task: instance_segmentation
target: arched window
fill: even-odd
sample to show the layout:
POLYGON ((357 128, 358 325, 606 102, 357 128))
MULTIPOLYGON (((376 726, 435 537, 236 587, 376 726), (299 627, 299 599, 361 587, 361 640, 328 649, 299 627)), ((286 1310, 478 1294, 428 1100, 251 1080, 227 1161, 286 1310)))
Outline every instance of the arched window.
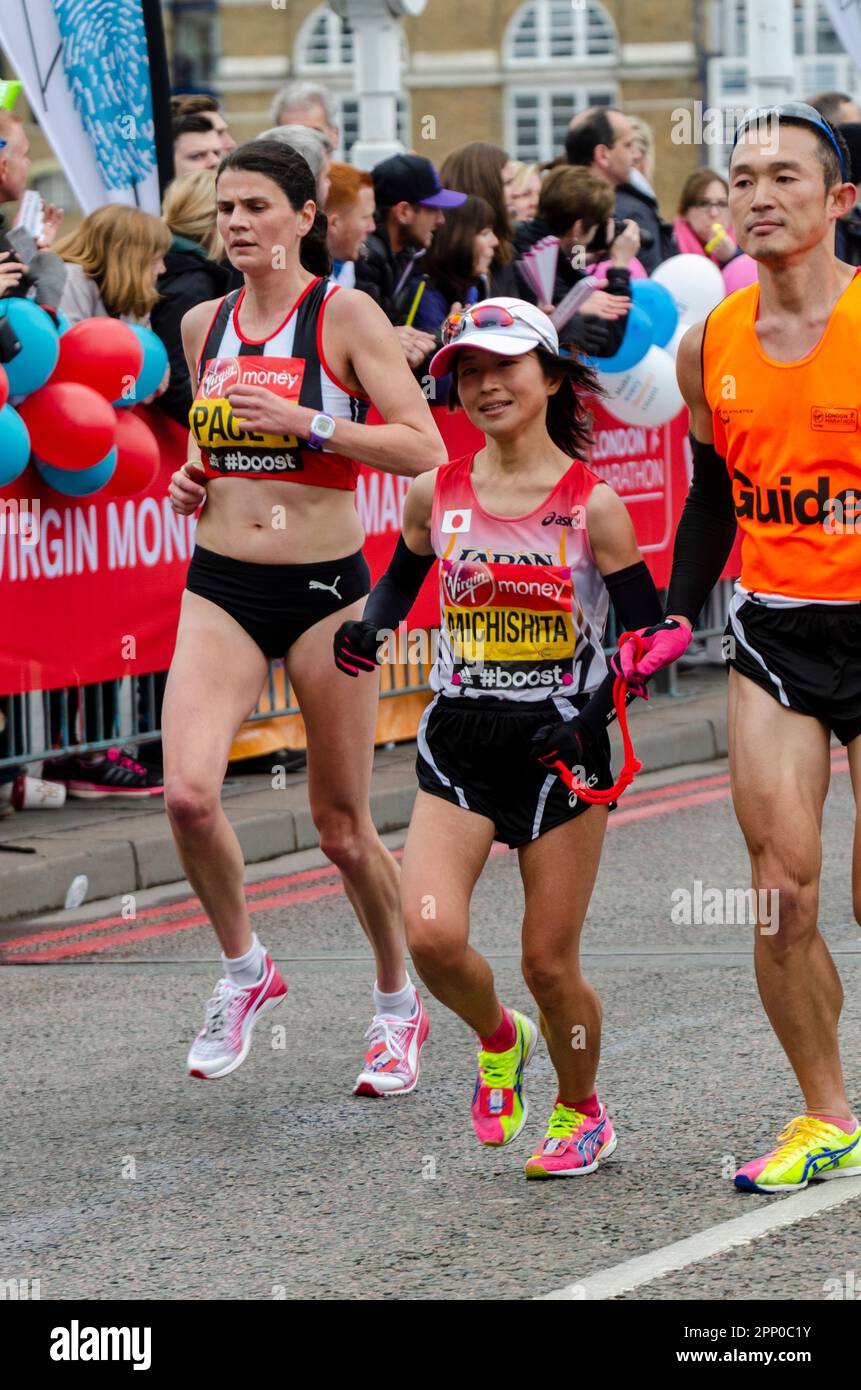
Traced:
POLYGON ((354 59, 354 34, 349 22, 340 18, 327 4, 313 11, 306 19, 300 30, 296 45, 295 62, 296 72, 302 74, 341 73, 349 71, 352 67, 354 59))
POLYGON ((530 0, 516 11, 507 27, 503 45, 503 61, 507 73, 505 145, 513 157, 529 162, 549 159, 561 149, 569 123, 575 114, 588 106, 614 104, 618 95, 614 72, 618 46, 613 22, 603 5, 596 3, 572 5, 571 0, 530 0))
POLYGON ((531 63, 554 64, 580 62, 599 57, 609 60, 617 53, 617 41, 613 21, 604 6, 591 0, 587 3, 574 5, 570 0, 529 0, 514 15, 507 28, 504 51, 506 64, 531 63))

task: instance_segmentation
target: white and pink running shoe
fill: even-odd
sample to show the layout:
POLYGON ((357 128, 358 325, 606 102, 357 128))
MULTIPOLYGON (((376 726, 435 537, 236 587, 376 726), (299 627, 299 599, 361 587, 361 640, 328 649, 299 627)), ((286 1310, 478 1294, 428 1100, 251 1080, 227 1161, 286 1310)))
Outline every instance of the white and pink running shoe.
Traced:
POLYGON ((202 1079, 219 1079, 231 1073, 241 1065, 250 1050, 252 1029, 259 1017, 279 1004, 288 994, 287 984, 266 952, 263 979, 254 986, 241 988, 225 977, 219 980, 207 1005, 204 1027, 194 1040, 188 1056, 187 1069, 190 1076, 202 1079))
POLYGON ((420 999, 416 993, 417 1012, 408 1020, 395 1016, 375 1015, 365 1036, 370 1041, 364 1065, 354 1086, 354 1095, 378 1098, 409 1093, 414 1089, 418 1081, 421 1050, 429 1034, 429 1018, 420 999))

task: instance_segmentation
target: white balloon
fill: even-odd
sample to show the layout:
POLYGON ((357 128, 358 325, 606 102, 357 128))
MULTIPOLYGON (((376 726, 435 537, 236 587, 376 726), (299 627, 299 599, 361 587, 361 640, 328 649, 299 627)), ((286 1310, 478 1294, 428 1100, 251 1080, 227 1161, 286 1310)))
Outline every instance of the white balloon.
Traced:
POLYGON ((685 253, 670 258, 659 265, 650 278, 665 287, 672 296, 678 310, 680 324, 688 325, 701 321, 724 298, 726 286, 720 271, 708 257, 690 253, 685 253))
POLYGON ((689 324, 680 323, 677 327, 669 341, 664 345, 664 349, 671 357, 675 361, 681 340, 690 328, 689 324))
POLYGON ((662 424, 674 418, 682 408, 684 402, 676 380, 675 364, 666 349, 652 346, 644 358, 626 373, 599 374, 600 383, 607 395, 605 407, 612 416, 626 423, 654 426, 662 424))

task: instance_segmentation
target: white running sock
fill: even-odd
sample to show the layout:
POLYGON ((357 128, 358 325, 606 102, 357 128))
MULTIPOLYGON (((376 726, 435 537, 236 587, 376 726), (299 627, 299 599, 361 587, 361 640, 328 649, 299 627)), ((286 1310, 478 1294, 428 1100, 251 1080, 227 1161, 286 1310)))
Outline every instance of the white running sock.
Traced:
POLYGON ((406 984, 401 990, 393 993, 384 993, 379 990, 375 982, 373 993, 375 1013, 389 1017, 393 1016, 407 1020, 411 1018, 416 1011, 418 1002, 415 988, 408 974, 406 984))
POLYGON ((254 933, 252 937, 252 945, 244 955, 236 958, 228 958, 222 954, 222 959, 227 977, 233 984, 245 989, 258 984, 263 977, 265 957, 265 950, 254 933))

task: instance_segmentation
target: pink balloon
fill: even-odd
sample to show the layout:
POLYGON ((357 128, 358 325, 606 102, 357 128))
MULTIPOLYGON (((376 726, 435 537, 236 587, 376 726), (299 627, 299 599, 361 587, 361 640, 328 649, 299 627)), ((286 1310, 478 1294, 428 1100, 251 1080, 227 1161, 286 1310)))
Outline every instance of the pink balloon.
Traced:
MULTIPOLYGON (((635 256, 630 262, 628 267, 631 279, 644 279, 648 278, 648 274, 638 259, 635 256)), ((587 273, 591 275, 601 277, 605 276, 607 271, 613 264, 608 258, 595 266, 589 268, 587 273)))
POLYGON ((722 268, 726 291, 726 295, 756 282, 758 277, 758 269, 757 262, 747 254, 742 254, 728 262, 722 268))

